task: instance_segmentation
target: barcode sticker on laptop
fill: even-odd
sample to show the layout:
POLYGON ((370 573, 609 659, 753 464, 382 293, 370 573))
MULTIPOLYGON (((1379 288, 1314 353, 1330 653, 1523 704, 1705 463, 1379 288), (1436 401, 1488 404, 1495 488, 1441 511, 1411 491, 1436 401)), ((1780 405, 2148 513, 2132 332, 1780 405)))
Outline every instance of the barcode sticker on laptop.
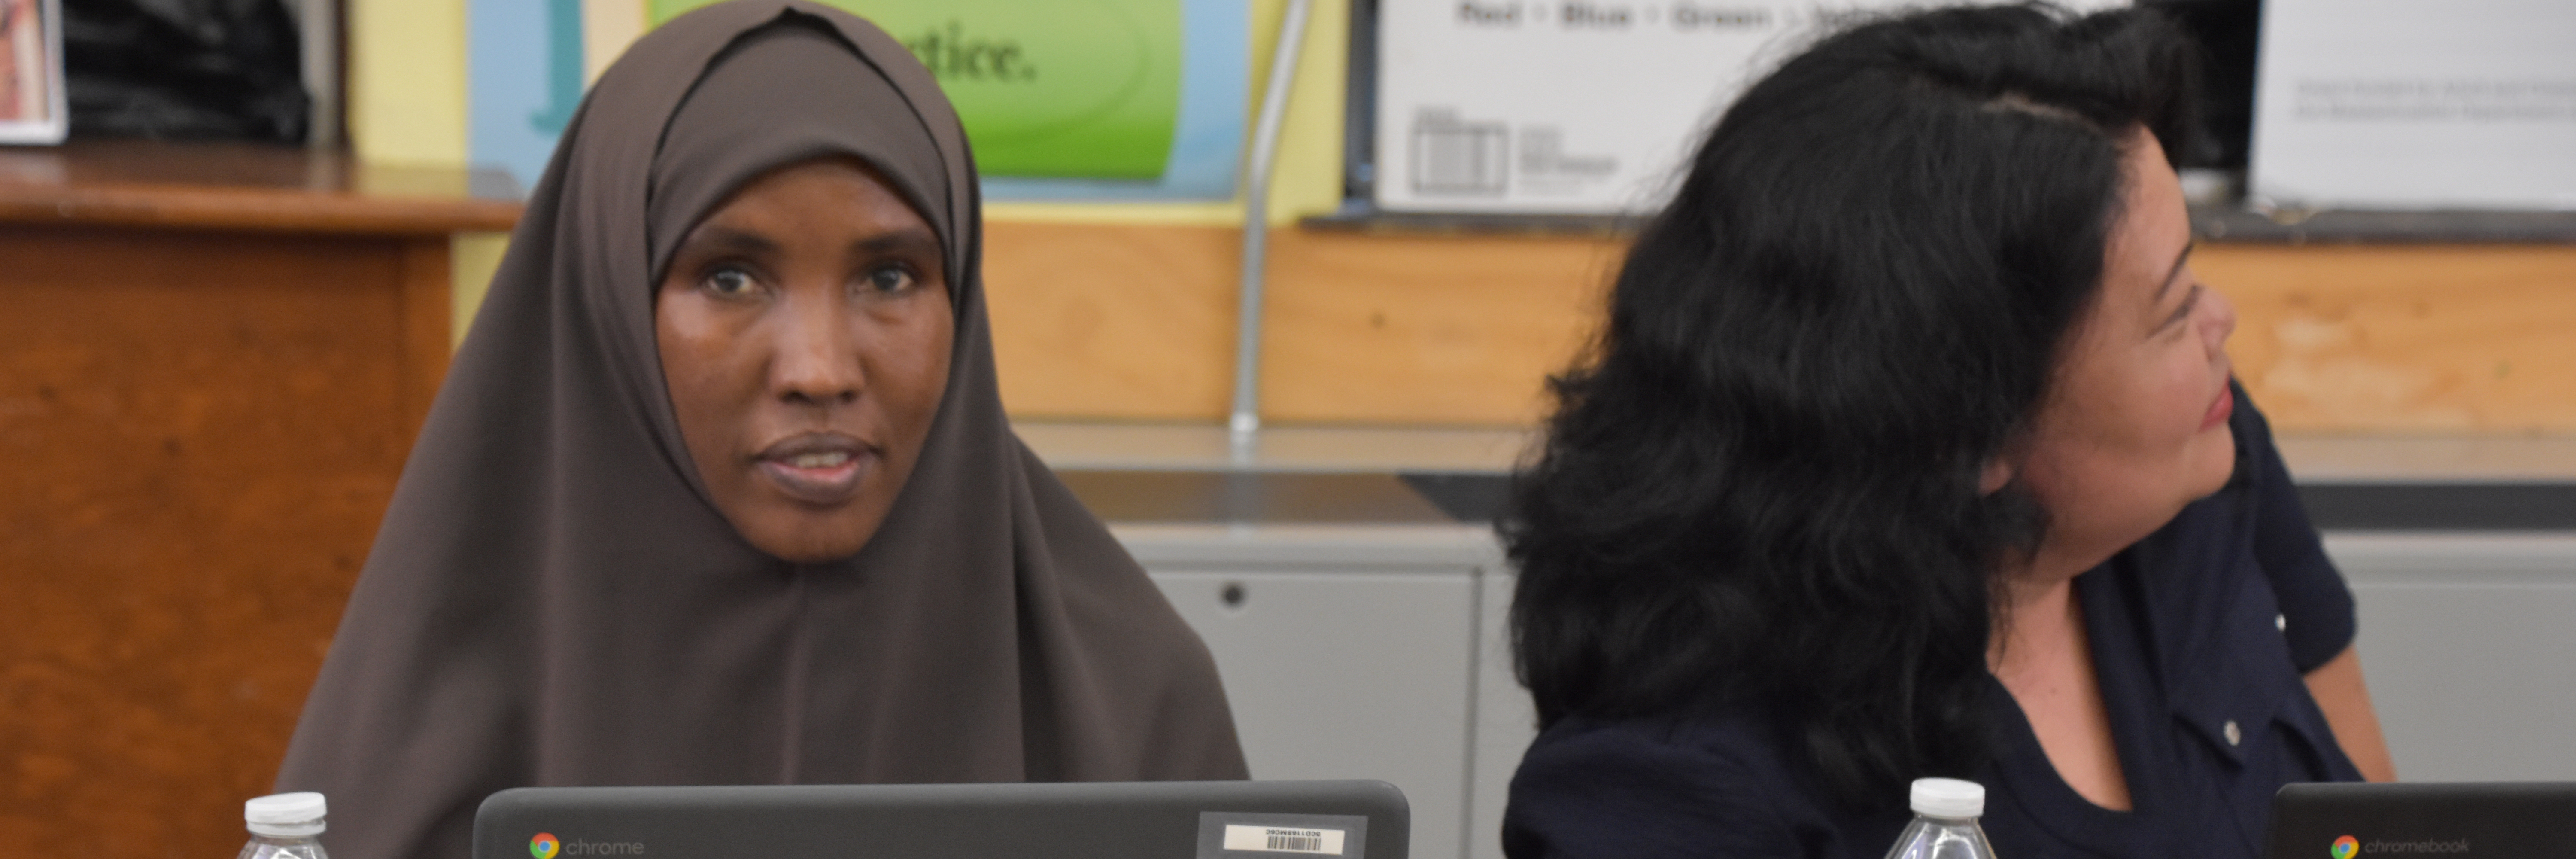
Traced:
POLYGON ((1338 856, 1343 854, 1345 832, 1337 829, 1239 825, 1227 825, 1224 832, 1223 849, 1230 851, 1278 852, 1338 856))
MULTIPOLYGON (((1372 822, 1369 814, 1301 814, 1270 812, 1201 811, 1194 859, 1301 859, 1305 857, 1335 857, 1339 859, 1368 859, 1368 844, 1372 822)), ((1403 832, 1401 797, 1392 797, 1388 823, 1403 832)))

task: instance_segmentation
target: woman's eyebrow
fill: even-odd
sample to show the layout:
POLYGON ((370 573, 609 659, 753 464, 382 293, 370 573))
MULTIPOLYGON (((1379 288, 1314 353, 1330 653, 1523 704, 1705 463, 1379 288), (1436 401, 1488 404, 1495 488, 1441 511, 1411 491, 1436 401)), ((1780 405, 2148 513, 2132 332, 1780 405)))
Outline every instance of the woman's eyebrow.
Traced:
POLYGON ((2168 272, 2164 277, 2150 305, 2160 305, 2176 283, 2186 263, 2196 246, 2196 242, 2187 243, 2178 255, 2168 272))
POLYGON ((684 248, 701 252, 763 254, 775 252, 779 246, 777 242, 761 234, 732 228, 709 225, 692 234, 684 244, 684 248))
POLYGON ((936 257, 943 252, 936 236, 926 229, 908 228, 888 232, 855 241, 851 244, 851 251, 867 255, 904 254, 926 254, 936 257))

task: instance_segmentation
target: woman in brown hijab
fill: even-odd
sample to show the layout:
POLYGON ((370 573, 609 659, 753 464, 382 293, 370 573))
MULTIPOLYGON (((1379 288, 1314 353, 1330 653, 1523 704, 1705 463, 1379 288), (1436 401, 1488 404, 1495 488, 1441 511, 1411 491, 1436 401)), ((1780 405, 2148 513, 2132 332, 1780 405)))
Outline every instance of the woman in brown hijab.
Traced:
POLYGON ((329 794, 331 851, 365 859, 465 857, 474 809, 487 794, 510 786, 1222 779, 1246 775, 1212 659, 1131 558, 1010 431, 999 400, 981 282, 978 184, 958 121, 928 73, 894 40, 860 19, 803 1, 740 0, 692 12, 649 33, 602 76, 558 148, 417 444, 288 753, 276 787, 329 794))

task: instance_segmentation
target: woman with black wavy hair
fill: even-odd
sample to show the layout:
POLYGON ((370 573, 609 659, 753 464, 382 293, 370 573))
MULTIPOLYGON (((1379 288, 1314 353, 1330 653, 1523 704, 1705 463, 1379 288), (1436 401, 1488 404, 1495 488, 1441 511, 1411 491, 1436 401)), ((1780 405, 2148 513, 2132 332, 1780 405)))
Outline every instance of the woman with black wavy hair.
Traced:
POLYGON ((2391 776, 2353 648, 2353 602, 2298 503, 2262 420, 2233 383, 2223 343, 2235 323, 2232 307, 2191 275, 2189 221, 2168 153, 2187 138, 2193 49, 2152 11, 2120 10, 2077 18, 2047 6, 1931 10, 1863 23, 1822 40, 1743 93, 1697 151, 1675 199, 1640 235, 1616 281, 1607 324, 1592 355, 1554 383, 1560 405, 1542 455, 1518 479, 1503 531, 1521 574, 1512 617, 1519 667, 1545 728, 1515 776, 1503 840, 1512 856, 1881 856, 1908 817, 1906 783, 1922 775, 1973 778, 1989 787, 1985 825, 2001 856, 2255 856, 2281 783, 2391 776))

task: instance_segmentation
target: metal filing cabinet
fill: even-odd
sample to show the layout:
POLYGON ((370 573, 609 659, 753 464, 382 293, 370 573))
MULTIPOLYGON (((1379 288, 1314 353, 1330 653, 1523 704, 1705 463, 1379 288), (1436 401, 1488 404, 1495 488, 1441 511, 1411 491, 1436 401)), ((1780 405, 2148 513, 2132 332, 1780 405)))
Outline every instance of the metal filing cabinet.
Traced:
POLYGON ((2354 590, 2359 614, 2358 649, 2400 777, 2410 781, 2576 780, 2576 533, 2328 532, 2326 547, 2354 590))
POLYGON ((1274 526, 1210 525, 1119 525, 1114 530, 1209 646, 1219 664, 1253 776, 1260 779, 1377 778, 1398 785, 1412 805, 1412 855, 1428 859, 1500 859, 1498 834, 1505 784, 1533 733, 1527 697, 1512 680, 1499 624, 1511 585, 1491 530, 1478 526, 1394 525, 1274 526))

